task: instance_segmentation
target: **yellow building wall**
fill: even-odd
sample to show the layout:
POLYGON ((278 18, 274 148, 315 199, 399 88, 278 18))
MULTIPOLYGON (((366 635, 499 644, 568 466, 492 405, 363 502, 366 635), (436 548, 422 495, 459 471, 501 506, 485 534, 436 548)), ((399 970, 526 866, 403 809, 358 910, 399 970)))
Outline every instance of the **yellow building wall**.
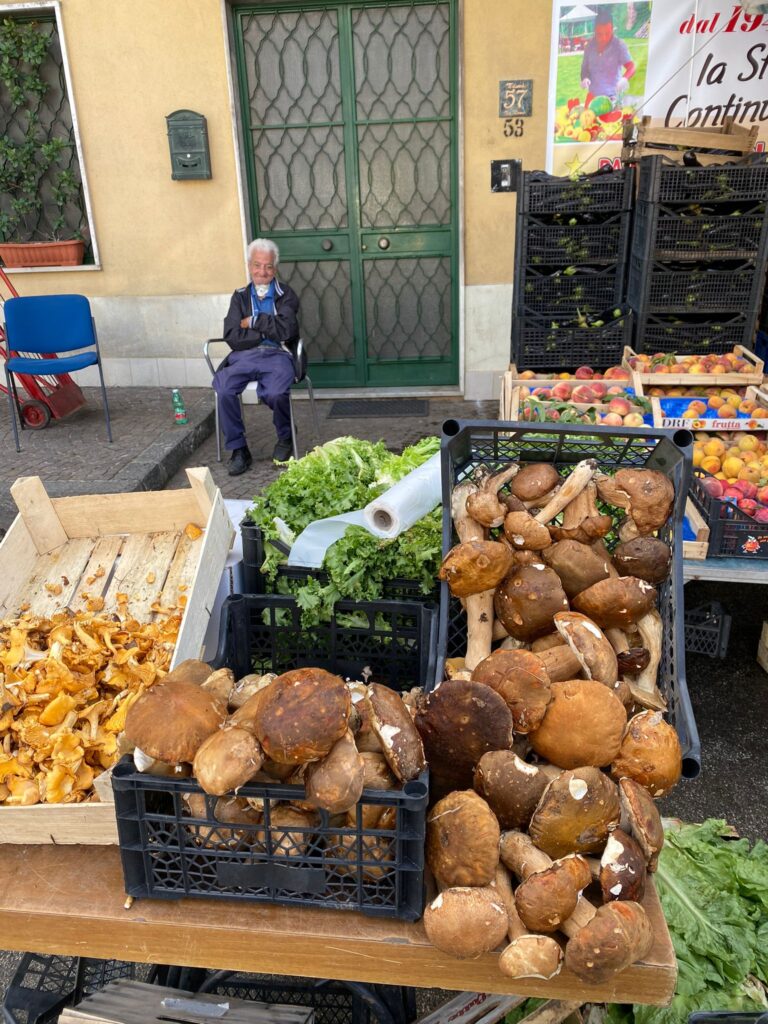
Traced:
MULTIPOLYGON (((16 274, 16 284, 24 294, 49 293, 55 289, 104 296, 212 294, 229 292, 244 279, 243 245, 227 78, 228 48, 218 0, 61 0, 62 22, 102 271, 16 274), (192 109, 206 116, 213 178, 199 181, 172 181, 165 116, 180 108, 192 109)), ((0 0, 0 14, 10 1, 0 0)))

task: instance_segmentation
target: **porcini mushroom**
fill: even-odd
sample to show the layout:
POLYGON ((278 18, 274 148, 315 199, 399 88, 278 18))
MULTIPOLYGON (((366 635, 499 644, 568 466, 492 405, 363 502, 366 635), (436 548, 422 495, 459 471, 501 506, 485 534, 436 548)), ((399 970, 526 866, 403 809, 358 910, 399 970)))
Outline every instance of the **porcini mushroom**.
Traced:
POLYGON ((226 712, 225 704, 202 689, 199 683, 177 679, 171 682, 161 681, 143 692, 131 706, 126 714, 125 729, 126 739, 150 757, 171 764, 186 762, 191 763, 203 742, 223 724, 226 712))
POLYGON ((542 557, 545 563, 558 574, 567 597, 571 599, 597 582, 610 576, 610 558, 602 556, 589 545, 573 540, 561 540, 542 551, 542 557))
POLYGON ((256 734, 265 752, 271 760, 284 764, 297 764, 323 758, 347 730, 351 704, 349 691, 340 677, 318 668, 301 668, 284 673, 276 678, 266 690, 256 722, 256 734))
POLYGON ((365 765, 362 755, 358 752, 352 735, 348 730, 334 745, 322 760, 307 764, 304 776, 307 800, 313 806, 324 809, 333 814, 344 812, 360 799, 364 786, 365 765))
POLYGON ((507 868, 499 864, 494 882, 494 886, 506 908, 508 921, 507 933, 510 943, 501 953, 499 959, 499 970, 508 977, 519 978, 533 977, 548 980, 557 975, 560 971, 563 959, 563 952, 560 946, 551 936, 530 934, 518 913, 507 868))
POLYGON ((209 674, 205 681, 201 684, 202 688, 227 704, 234 685, 234 676, 232 670, 228 668, 221 668, 209 674))
POLYGON ((494 588, 508 573, 512 567, 512 558, 508 546, 495 541, 485 540, 479 540, 457 544, 451 549, 443 559, 438 575, 439 580, 447 582, 452 595, 456 597, 469 597, 494 588))
POLYGON ((519 733, 526 733, 537 727, 543 718, 551 698, 550 681, 540 658, 528 651, 499 649, 486 658, 473 670, 472 679, 490 686, 503 698, 511 712, 515 731, 519 733))
POLYGON ((484 527, 489 528, 499 527, 502 523, 507 511, 506 506, 501 503, 497 492, 518 473, 520 467, 516 464, 512 464, 504 469, 479 480, 475 479, 478 488, 468 495, 466 501, 466 509, 468 516, 484 527))
POLYGON ((642 849, 634 839, 618 827, 610 835, 600 861, 599 879, 604 901, 623 900, 641 901, 645 892, 646 862, 642 849))
POLYGON ((621 825, 624 830, 629 832, 639 845, 645 855, 648 871, 654 872, 657 868, 659 854, 664 844, 664 831, 658 808, 647 789, 633 779, 623 777, 619 782, 619 788, 621 811, 621 825))
POLYGON ((669 574, 671 566, 671 550, 667 544, 655 537, 649 536, 642 536, 620 543, 613 551, 613 562, 619 574, 637 577, 655 586, 663 582, 669 574))
POLYGON ((598 984, 609 980, 612 976, 648 954, 653 943, 653 932, 645 911, 640 904, 629 901, 622 902, 616 901, 599 907, 591 921, 570 938, 565 950, 565 965, 582 981, 588 984, 598 984))
POLYGON ((540 726, 529 734, 529 741, 535 752, 551 763, 564 769, 573 769, 582 766, 606 767, 618 756, 627 722, 626 710, 620 700, 607 686, 594 680, 581 679, 552 683, 552 698, 540 726))
POLYGON ((606 579, 594 584, 576 597, 573 601, 574 608, 586 615, 603 629, 615 627, 625 629, 635 623, 655 605, 657 596, 655 588, 643 580, 633 577, 616 577, 606 579))
POLYGON ((252 778, 260 769, 264 760, 263 752, 257 739, 248 730, 232 726, 216 730, 201 744, 194 757, 193 772, 203 790, 211 795, 220 796, 235 792, 252 778))
POLYGON ((458 958, 475 958, 496 948, 506 938, 508 926, 507 912, 496 890, 489 886, 457 887, 445 889, 425 908, 423 919, 424 927, 429 941, 443 952, 458 958))
POLYGON ((627 515, 620 527, 619 533, 621 541, 627 541, 639 536, 648 535, 661 528, 667 521, 672 511, 675 495, 673 484, 661 471, 648 469, 625 468, 618 470, 614 476, 599 475, 595 478, 600 497, 608 504, 626 511, 627 515))
POLYGON ((441 887, 487 885, 492 881, 499 861, 499 824, 488 803, 472 790, 449 793, 434 805, 427 818, 426 859, 433 874, 441 887))
POLYGON ((552 541, 547 527, 539 522, 526 511, 510 511, 504 519, 504 536, 514 548, 537 552, 551 545, 552 541))
POLYGON ((609 777, 594 766, 563 771, 545 790, 534 812, 528 829, 531 840, 543 851, 555 859, 570 853, 597 853, 603 849, 610 830, 618 825, 620 813, 618 790, 609 777))
POLYGON ((578 612, 569 611, 557 613, 554 617, 555 627, 576 656, 587 679, 594 679, 610 687, 614 685, 618 677, 618 668, 616 654, 608 639, 592 620, 578 612))
POLYGON ((550 463, 531 463, 521 468, 510 487, 511 494, 521 502, 530 502, 539 501, 550 493, 563 482, 554 465, 550 463))
POLYGON ((682 773, 682 752, 678 736, 673 726, 666 722, 660 711, 642 711, 629 721, 617 755, 611 765, 611 775, 617 780, 627 776, 645 787, 654 798, 665 796, 678 782, 682 773))
POLYGON ((591 478, 584 488, 565 507, 561 526, 550 524, 549 531, 555 541, 571 540, 586 544, 590 544, 597 539, 604 537, 612 528, 612 520, 610 516, 599 511, 596 502, 597 489, 591 478))
MULTIPOLYGON (((467 623, 467 649, 465 659, 466 667, 471 669, 491 652, 494 616, 493 605, 493 588, 466 598, 465 607, 467 623)), ((455 530, 460 542, 465 543, 484 540, 486 535, 485 529, 468 515, 466 507, 468 497, 477 490, 477 485, 471 481, 465 480, 454 488, 451 497, 451 511, 455 530)))
POLYGON ((474 789, 485 799, 496 816, 502 829, 523 829, 527 827, 534 810, 550 780, 536 765, 526 763, 512 751, 488 751, 482 756, 475 769, 474 776, 474 789))
POLYGON ((494 607, 496 615, 511 636, 519 640, 528 641, 551 631, 554 613, 568 609, 568 601, 560 583, 560 579, 554 571, 543 566, 534 564, 517 568, 498 585, 494 597, 494 607))
POLYGON ((372 729, 379 739, 383 754, 397 778, 404 782, 417 778, 426 766, 423 744, 409 711, 396 691, 380 684, 373 683, 369 685, 366 703, 372 729))
POLYGON ((186 659, 165 675, 162 680, 165 683, 180 681, 202 685, 212 674, 211 666, 206 662, 196 659, 186 659))

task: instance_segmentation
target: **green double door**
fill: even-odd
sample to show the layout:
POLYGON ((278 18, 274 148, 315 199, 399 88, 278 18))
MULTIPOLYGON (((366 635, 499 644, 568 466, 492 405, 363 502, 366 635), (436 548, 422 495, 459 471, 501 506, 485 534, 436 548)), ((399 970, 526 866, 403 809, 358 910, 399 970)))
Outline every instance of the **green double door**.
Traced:
POLYGON ((455 2, 365 4, 362 0, 318 5, 275 4, 236 8, 235 22, 241 114, 248 176, 251 237, 270 237, 281 247, 280 274, 300 295, 302 333, 308 345, 313 383, 322 386, 399 386, 450 385, 458 382, 457 293, 457 214, 455 2))

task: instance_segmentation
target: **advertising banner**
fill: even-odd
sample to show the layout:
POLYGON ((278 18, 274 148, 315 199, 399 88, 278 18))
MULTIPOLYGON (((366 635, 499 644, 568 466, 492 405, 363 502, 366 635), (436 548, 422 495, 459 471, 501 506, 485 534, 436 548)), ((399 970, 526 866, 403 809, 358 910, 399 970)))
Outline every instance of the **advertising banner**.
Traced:
POLYGON ((558 175, 591 171, 620 157, 624 122, 649 116, 669 127, 720 127, 728 115, 745 128, 758 124, 762 149, 768 137, 768 14, 748 11, 735 0, 629 0, 582 3, 554 0, 550 74, 550 102, 547 170, 558 175))

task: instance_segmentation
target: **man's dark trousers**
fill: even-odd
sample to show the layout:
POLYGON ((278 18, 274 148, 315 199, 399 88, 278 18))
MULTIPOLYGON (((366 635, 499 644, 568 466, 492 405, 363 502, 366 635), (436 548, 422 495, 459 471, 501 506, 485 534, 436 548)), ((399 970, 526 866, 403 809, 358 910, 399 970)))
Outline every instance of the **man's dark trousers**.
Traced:
POLYGON ((290 400, 289 392, 294 379, 294 369, 292 357, 281 348, 263 345, 252 349, 230 352, 225 367, 216 372, 213 379, 213 386, 218 398, 220 424, 225 438, 225 449, 233 451, 247 445, 239 397, 249 382, 257 380, 257 398, 273 410, 273 421, 278 439, 291 440, 290 400))

